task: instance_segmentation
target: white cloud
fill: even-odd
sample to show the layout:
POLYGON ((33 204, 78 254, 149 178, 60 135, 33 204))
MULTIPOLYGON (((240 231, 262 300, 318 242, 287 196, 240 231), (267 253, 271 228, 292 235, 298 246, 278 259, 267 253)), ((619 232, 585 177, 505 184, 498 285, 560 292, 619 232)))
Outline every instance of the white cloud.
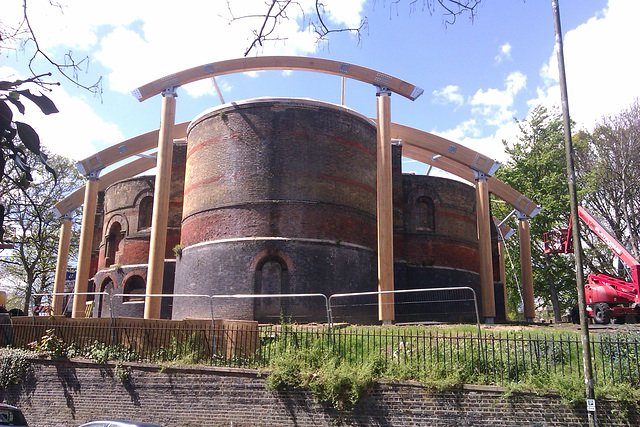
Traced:
POLYGON ((441 104, 450 103, 460 106, 464 103, 464 98, 462 94, 460 94, 460 88, 455 85, 449 85, 441 89, 433 91, 434 101, 441 104))
MULTIPOLYGON (((80 57, 94 49, 92 57, 108 69, 107 84, 110 89, 126 93, 146 83, 171 73, 218 60, 242 57, 253 39, 253 32, 261 27, 264 18, 259 16, 234 20, 234 18, 266 13, 270 5, 261 0, 246 0, 230 2, 230 11, 225 1, 182 0, 178 8, 174 1, 160 0, 153 2, 117 0, 110 1, 109 6, 97 8, 94 2, 83 0, 61 0, 62 8, 51 7, 46 0, 29 0, 30 18, 34 27, 47 36, 39 38, 42 47, 48 50, 72 50, 80 57)), ((270 55, 306 55, 317 50, 315 34, 307 28, 308 22, 305 18, 315 12, 314 0, 301 0, 287 9, 288 20, 281 20, 269 38, 274 40, 257 47, 251 54, 270 55)), ((338 26, 358 26, 362 18, 364 0, 325 0, 328 23, 338 26)), ((4 0, 12 3, 11 9, 15 15, 11 17, 12 22, 19 22, 22 1, 18 0, 4 0)), ((196 96, 211 90, 210 86, 201 85, 186 89, 187 93, 196 96)))
POLYGON ((511 58, 511 52, 512 46, 508 43, 506 43, 502 45, 501 44, 498 55, 495 57, 495 61, 498 63, 502 62, 504 60, 510 60, 511 58))
POLYGON ((480 89, 475 93, 471 99, 471 105, 475 106, 472 112, 481 116, 486 120, 487 124, 499 126, 508 122, 512 119, 515 113, 511 109, 513 106, 515 97, 520 91, 526 87, 527 77, 519 71, 517 71, 510 74, 505 81, 505 88, 502 90, 492 88, 485 90, 480 89))
MULTIPOLYGON (((84 158, 95 152, 106 143, 110 145, 123 139, 123 135, 118 129, 116 125, 106 122, 93 112, 90 106, 81 98, 69 96, 61 86, 56 86, 52 91, 44 94, 52 100, 60 112, 45 116, 37 107, 27 100, 23 102, 25 106, 25 117, 14 110, 14 120, 23 121, 32 126, 39 133, 41 144, 51 152, 77 160, 84 158)), ((14 79, 25 78, 18 71, 8 67, 0 67, 0 78, 14 79)), ((30 88, 32 93, 39 93, 41 89, 33 84, 30 88)))
MULTIPOLYGON (((601 15, 592 18, 585 23, 565 34, 564 41, 564 52, 570 112, 573 120, 581 127, 591 128, 603 116, 614 115, 626 108, 640 95, 640 57, 635 53, 639 50, 640 28, 636 22, 640 12, 640 2, 633 0, 609 0, 608 6, 601 15)), ((533 104, 554 101, 553 105, 560 105, 557 58, 554 51, 547 63, 541 68, 541 74, 545 81, 539 89, 538 99, 532 101, 533 104)))
POLYGON ((116 124, 108 123, 98 116, 82 98, 69 96, 62 88, 56 88, 49 96, 63 114, 55 114, 47 116, 41 115, 29 115, 29 122, 43 136, 42 143, 54 153, 78 160, 87 157, 107 145, 111 145, 124 139, 116 124))
POLYGON ((343 24, 350 28, 355 28, 359 27, 362 19, 363 6, 366 0, 324 0, 325 10, 329 15, 331 22, 338 25, 343 24))

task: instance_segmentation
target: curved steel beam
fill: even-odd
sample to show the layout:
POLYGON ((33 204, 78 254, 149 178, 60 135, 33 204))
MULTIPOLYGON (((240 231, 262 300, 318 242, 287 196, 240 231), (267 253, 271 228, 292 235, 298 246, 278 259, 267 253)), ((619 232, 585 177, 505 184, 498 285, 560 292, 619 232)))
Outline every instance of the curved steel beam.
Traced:
MULTIPOLYGON (((92 172, 98 171, 127 158, 153 148, 157 148, 158 142, 159 129, 158 129, 131 138, 108 147, 76 163, 76 166, 83 175, 87 175, 92 172)), ((174 125, 174 131, 175 139, 185 138, 187 126, 191 122, 183 122, 174 125)))
MULTIPOLYGON (((460 177, 472 183, 476 182, 473 169, 491 176, 500 164, 494 160, 459 144, 441 137, 396 123, 391 123, 392 138, 403 140, 403 156, 431 165, 460 177), (439 155, 436 161, 434 155, 439 155)), ((157 146, 158 130, 154 130, 111 146, 79 162, 91 172, 153 148, 157 146)), ((489 191, 508 203, 521 212, 532 217, 541 209, 537 204, 506 184, 490 176, 488 180, 489 191)), ((127 164, 101 177, 99 191, 119 180, 134 176, 155 166, 155 160, 141 158, 127 164)), ((84 186, 56 204, 54 210, 61 215, 74 210, 83 204, 84 186)), ((185 138, 187 126, 190 122, 175 124, 174 133, 175 140, 185 138)))
POLYGON ((462 145, 430 133, 406 126, 394 123, 392 126, 392 138, 402 140, 403 147, 408 145, 417 149, 423 149, 435 152, 450 159, 491 177, 500 166, 500 163, 484 155, 462 145))
MULTIPOLYGON (((428 164, 457 176, 471 183, 476 183, 475 175, 470 166, 451 159, 444 156, 443 151, 444 146, 434 151, 408 144, 403 141, 402 156, 428 164), (437 160, 433 157, 437 155, 437 160)), ((487 181, 489 191, 501 199, 508 203, 515 209, 531 217, 537 214, 541 208, 533 201, 529 199, 511 187, 494 177, 489 177, 487 181)))
MULTIPOLYGON (((155 167, 156 163, 156 159, 152 157, 141 157, 126 164, 100 177, 98 181, 98 191, 102 191, 114 183, 131 177, 155 167)), ((84 204, 84 198, 85 186, 82 186, 63 199, 56 203, 52 209, 55 215, 59 217, 74 210, 84 204)), ((156 153, 153 153, 149 156, 152 156, 156 153)))
POLYGON ((137 88, 131 92, 139 101, 143 101, 162 92, 166 88, 179 86, 203 79, 227 74, 243 72, 269 70, 298 70, 318 72, 337 75, 350 78, 383 87, 413 101, 423 93, 423 89, 394 77, 371 69, 348 63, 320 58, 292 56, 263 56, 227 60, 203 65, 185 70, 166 76, 137 88))

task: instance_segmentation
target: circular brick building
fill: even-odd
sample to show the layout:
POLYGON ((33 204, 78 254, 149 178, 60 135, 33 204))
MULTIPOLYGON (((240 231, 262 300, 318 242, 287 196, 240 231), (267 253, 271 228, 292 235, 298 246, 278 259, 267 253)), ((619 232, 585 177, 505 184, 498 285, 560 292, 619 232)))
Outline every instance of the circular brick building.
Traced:
MULTIPOLYGON (((323 297, 215 298, 212 307, 206 295, 231 295, 332 294, 377 291, 376 221, 376 127, 373 121, 343 106, 303 99, 267 98, 231 103, 206 111, 192 121, 187 132, 187 142, 174 143, 174 150, 163 293, 189 295, 163 299, 161 318, 211 318, 219 318, 273 322, 290 316, 297 321, 325 321, 327 316, 323 297)), ((392 145, 394 228, 394 281, 396 290, 470 286, 480 299, 479 251, 474 186, 442 177, 401 174, 402 144, 392 145)), ((119 181, 106 189, 99 210, 104 219, 96 224, 96 269, 94 289, 124 296, 114 298, 114 316, 143 317, 143 297, 146 287, 154 177, 145 176, 119 181)), ((428 320, 475 321, 475 308, 468 292, 464 299, 425 292, 395 295, 395 310, 397 322, 414 322, 428 320)), ((333 311, 335 321, 377 323, 377 296, 336 299, 333 311)), ((496 282, 495 295, 498 320, 504 318, 502 286, 496 282)), ((94 309, 99 317, 109 315, 107 300, 99 299, 94 309)), ((495 267, 497 263, 497 242, 492 244, 495 267)))
MULTIPOLYGON (((376 281, 376 182, 376 127, 369 119, 344 107, 309 100, 291 99, 258 99, 224 106, 205 112, 189 125, 181 242, 184 247, 176 268, 175 292, 191 294, 268 294, 356 292, 374 290, 376 281)), ((298 299, 271 298, 256 300, 216 300, 214 307, 214 316, 239 319, 276 320, 282 315, 312 320, 326 319, 324 300, 309 298, 298 299)), ((210 315, 208 303, 194 298, 174 306, 173 319, 210 315)))
MULTIPOLYGON (((114 315, 122 317, 143 317, 144 307, 144 297, 135 294, 145 294, 149 254, 149 248, 153 207, 155 176, 139 176, 117 182, 105 189, 101 205, 103 221, 97 225, 96 237, 101 238, 97 253, 97 272, 93 279, 93 288, 97 291, 128 295, 114 297, 114 315)), ((163 288, 163 293, 172 293, 175 265, 173 247, 180 243, 180 224, 182 213, 186 142, 175 142, 173 152, 172 173, 166 247, 165 252, 165 270, 163 288)), ((98 297, 94 308, 100 316, 110 316, 108 297, 98 297)), ((166 318, 171 317, 171 304, 167 301, 163 301, 162 316, 166 318)))

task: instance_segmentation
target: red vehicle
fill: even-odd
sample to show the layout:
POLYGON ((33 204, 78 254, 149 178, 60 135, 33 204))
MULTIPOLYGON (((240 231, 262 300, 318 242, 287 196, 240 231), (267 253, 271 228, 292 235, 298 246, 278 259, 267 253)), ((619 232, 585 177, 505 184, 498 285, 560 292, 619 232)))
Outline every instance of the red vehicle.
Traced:
MULTIPOLYGON (((589 315, 597 324, 608 324, 612 319, 617 323, 624 323, 626 316, 631 315, 636 316, 640 315, 640 264, 613 235, 606 230, 591 214, 582 207, 578 205, 578 217, 613 251, 615 255, 627 265, 630 271, 632 281, 629 282, 602 274, 588 274, 588 282, 585 286, 585 296, 589 315)), ((545 253, 568 253, 573 252, 571 224, 570 227, 551 232, 544 233, 544 247, 545 253)), ((575 313, 571 312, 573 319, 575 313)))

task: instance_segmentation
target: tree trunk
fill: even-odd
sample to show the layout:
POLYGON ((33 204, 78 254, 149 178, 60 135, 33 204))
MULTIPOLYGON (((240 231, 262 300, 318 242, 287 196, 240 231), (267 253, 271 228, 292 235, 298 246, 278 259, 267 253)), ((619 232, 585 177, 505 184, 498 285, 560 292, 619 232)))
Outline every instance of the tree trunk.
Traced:
POLYGON ((549 264, 548 254, 544 253, 545 265, 545 269, 549 288, 550 298, 554 315, 554 322, 558 323, 562 322, 559 303, 555 285, 552 275, 550 274, 550 270, 551 266, 549 264))

